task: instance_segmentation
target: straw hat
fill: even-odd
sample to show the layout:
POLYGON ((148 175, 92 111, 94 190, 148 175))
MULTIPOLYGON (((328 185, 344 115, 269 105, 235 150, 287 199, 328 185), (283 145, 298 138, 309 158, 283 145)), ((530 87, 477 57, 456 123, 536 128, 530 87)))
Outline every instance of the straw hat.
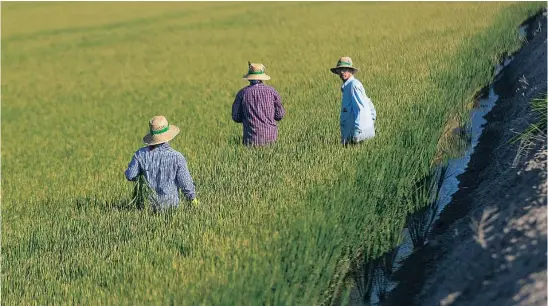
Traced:
POLYGON ((155 116, 149 121, 149 125, 150 131, 143 139, 144 143, 149 146, 158 144, 170 141, 172 139, 179 133, 180 129, 173 125, 169 125, 167 119, 163 116, 155 116))
POLYGON ((356 72, 360 70, 359 69, 355 67, 353 67, 352 59, 349 57, 341 57, 338 61, 335 68, 330 68, 331 72, 337 74, 337 69, 342 68, 344 68, 353 69, 355 73, 356 72))
POLYGON ((252 63, 248 62, 249 69, 247 74, 243 76, 244 79, 249 80, 270 80, 270 76, 266 75, 265 72, 265 67, 263 64, 257 63, 252 63))

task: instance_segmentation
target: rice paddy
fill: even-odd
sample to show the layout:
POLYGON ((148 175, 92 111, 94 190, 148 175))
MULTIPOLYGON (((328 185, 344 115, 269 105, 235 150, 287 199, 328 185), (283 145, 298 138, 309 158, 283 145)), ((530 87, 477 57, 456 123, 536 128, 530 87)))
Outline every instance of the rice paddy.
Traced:
POLYGON ((397 245, 407 217, 426 204, 409 200, 417 183, 430 174, 446 126, 454 118, 467 118, 467 109, 477 90, 492 79, 494 65, 507 53, 519 48, 518 25, 546 3, 477 2, 473 3, 277 2, 173 2, 155 3, 77 2, 67 3, 46 2, 40 3, 2 3, 2 124, 2 301, 8 304, 78 304, 279 305, 344 303, 352 284, 347 275, 354 257, 376 259, 397 245), (136 187, 125 180, 123 172, 148 129, 148 119, 162 114, 182 131, 170 144, 186 157, 201 203, 196 209, 184 206, 168 214, 153 214, 131 202, 136 187), (241 126, 231 121, 231 105, 238 90, 247 84, 242 79, 249 61, 264 64, 287 112, 279 127, 278 144, 268 148, 250 149, 241 146, 241 126), (346 149, 339 144, 340 79, 329 71, 340 56, 350 56, 361 71, 357 75, 377 108, 377 136, 363 145, 346 149))

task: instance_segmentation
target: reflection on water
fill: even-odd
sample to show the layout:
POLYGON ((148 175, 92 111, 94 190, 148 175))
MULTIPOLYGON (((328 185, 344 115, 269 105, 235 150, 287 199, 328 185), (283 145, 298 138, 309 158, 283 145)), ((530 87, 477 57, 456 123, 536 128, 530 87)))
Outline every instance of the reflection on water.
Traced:
POLYGON ((465 172, 471 156, 478 143, 486 122, 485 116, 494 106, 498 100, 498 96, 494 91, 493 86, 491 86, 489 90, 489 94, 487 98, 479 100, 478 106, 471 111, 470 132, 471 143, 465 151, 463 156, 459 158, 450 160, 448 163, 447 175, 441 186, 440 198, 438 200, 438 204, 439 208, 437 213, 437 217, 445 206, 450 203, 453 195, 458 189, 459 181, 456 177, 465 172))

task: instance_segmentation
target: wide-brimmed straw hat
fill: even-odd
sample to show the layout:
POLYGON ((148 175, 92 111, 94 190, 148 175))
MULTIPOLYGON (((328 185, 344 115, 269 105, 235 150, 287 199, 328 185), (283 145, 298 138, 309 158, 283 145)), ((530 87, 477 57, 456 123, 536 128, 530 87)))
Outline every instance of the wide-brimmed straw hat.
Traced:
POLYGON ((177 126, 169 125, 167 119, 163 116, 154 116, 149 122, 149 128, 150 132, 142 139, 144 143, 149 146, 167 142, 171 140, 178 134, 180 130, 177 126))
POLYGON ((265 72, 265 67, 263 64, 257 63, 252 63, 248 62, 248 73, 242 77, 247 80, 270 80, 270 76, 268 76, 265 72))
POLYGON ((353 69, 355 73, 356 72, 360 70, 359 69, 355 67, 353 67, 352 59, 349 57, 341 57, 338 61, 335 68, 330 68, 331 72, 337 74, 337 70, 341 68, 353 69))

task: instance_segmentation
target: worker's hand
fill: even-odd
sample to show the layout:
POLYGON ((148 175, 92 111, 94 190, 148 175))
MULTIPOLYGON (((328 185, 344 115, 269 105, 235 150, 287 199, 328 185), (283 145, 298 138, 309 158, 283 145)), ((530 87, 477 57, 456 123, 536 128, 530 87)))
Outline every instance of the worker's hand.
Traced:
POLYGON ((191 206, 194 207, 198 207, 199 205, 199 200, 196 198, 194 198, 191 202, 191 206))

